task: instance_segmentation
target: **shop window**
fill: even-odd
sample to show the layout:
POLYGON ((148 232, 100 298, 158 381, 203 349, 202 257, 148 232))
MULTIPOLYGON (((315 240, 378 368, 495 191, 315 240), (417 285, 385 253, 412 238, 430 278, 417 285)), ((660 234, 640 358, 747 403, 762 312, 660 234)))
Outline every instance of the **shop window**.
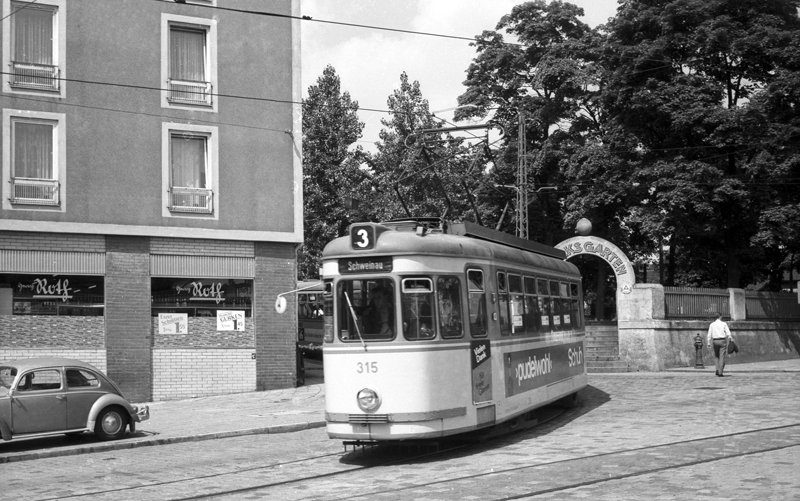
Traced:
POLYGON ((167 278, 159 277, 151 279, 151 292, 152 298, 151 315, 156 318, 159 314, 173 314, 180 313, 185 314, 189 317, 218 317, 223 312, 232 310, 243 311, 245 317, 252 317, 252 297, 253 281, 249 279, 182 278, 167 278))
POLYGON ((100 276, 50 275, 20 275, 0 275, 0 286, 12 289, 12 294, 2 296, 4 301, 10 301, 11 305, 0 305, 0 311, 11 311, 13 315, 95 316, 102 316, 104 312, 104 278, 100 276))

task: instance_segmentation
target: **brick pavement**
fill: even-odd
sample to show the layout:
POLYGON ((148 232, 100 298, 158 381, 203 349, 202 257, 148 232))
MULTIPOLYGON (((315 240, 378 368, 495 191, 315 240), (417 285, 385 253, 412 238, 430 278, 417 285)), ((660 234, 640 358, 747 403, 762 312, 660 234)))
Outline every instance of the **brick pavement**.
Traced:
MULTIPOLYGON (((294 468, 262 468, 279 460, 283 464, 342 448, 335 441, 327 440, 322 428, 276 435, 244 436, 209 443, 189 442, 169 447, 145 447, 122 453, 112 451, 81 455, 66 462, 58 458, 3 464, 4 494, 17 499, 57 498, 89 492, 111 486, 123 491, 96 497, 109 500, 144 485, 153 487, 136 491, 136 499, 162 499, 269 484, 270 499, 492 499, 538 492, 535 499, 694 499, 711 500, 748 499, 797 500, 800 478, 796 473, 800 455, 799 371, 757 372, 741 370, 728 378, 715 378, 712 373, 679 372, 590 375, 590 386, 581 392, 582 404, 555 420, 528 431, 508 436, 468 451, 429 461, 413 461, 373 470, 367 475, 358 471, 317 479, 299 486, 294 480, 299 472, 294 468), (26 496, 35 485, 37 496, 26 496), (182 481, 187 478, 194 479, 189 487, 182 481)), ((315 463, 314 472, 345 471, 355 463, 330 456, 315 463)), ((271 406, 286 411, 289 396, 272 393, 271 406)), ((230 499, 257 499, 265 496, 266 490, 237 494, 230 499)), ((182 401, 181 406, 201 404, 182 401)))
MULTIPOLYGON (((14 444, 0 443, 0 463, 101 451, 126 449, 135 447, 204 440, 252 434, 284 433, 313 428, 324 427, 324 388, 319 367, 311 363, 311 369, 307 372, 306 385, 296 388, 192 399, 150 403, 151 419, 138 425, 136 434, 115 442, 97 442, 89 435, 73 441, 52 439, 27 446, 24 441, 14 444)), ((713 367, 702 370, 688 368, 652 373, 590 374, 590 384, 597 389, 595 382, 617 377, 637 377, 652 380, 654 391, 672 377, 709 376, 708 385, 733 385, 737 374, 755 374, 800 373, 800 359, 730 365, 725 369, 730 378, 714 378, 713 367)), ((685 402, 675 401, 671 405, 684 406, 685 402)))

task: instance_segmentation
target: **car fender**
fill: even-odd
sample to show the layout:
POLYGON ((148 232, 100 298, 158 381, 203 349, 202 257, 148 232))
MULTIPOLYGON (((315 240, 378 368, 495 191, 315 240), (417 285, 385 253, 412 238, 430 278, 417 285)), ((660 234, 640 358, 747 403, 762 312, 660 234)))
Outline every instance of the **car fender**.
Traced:
POLYGON ((0 418, 0 436, 2 436, 2 440, 7 441, 11 440, 12 436, 10 427, 9 426, 5 421, 4 419, 0 418))
POLYGON ((96 420, 101 411, 105 408, 111 405, 118 405, 127 411, 129 418, 133 419, 133 408, 126 400, 118 395, 112 394, 105 394, 94 403, 88 415, 87 422, 87 429, 94 431, 96 420))

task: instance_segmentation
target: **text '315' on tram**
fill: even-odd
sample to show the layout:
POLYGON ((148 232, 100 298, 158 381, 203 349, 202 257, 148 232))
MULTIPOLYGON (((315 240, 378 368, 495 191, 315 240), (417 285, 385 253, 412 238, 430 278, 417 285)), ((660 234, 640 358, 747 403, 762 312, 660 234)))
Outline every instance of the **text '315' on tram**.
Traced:
POLYGON ((327 431, 330 437, 367 442, 441 437, 482 429, 530 415, 534 409, 555 401, 573 401, 578 391, 587 385, 582 304, 581 277, 576 267, 566 261, 562 251, 469 223, 453 223, 411 219, 385 222, 352 224, 348 235, 332 241, 324 248, 322 274, 327 290, 324 319, 324 368, 327 431))

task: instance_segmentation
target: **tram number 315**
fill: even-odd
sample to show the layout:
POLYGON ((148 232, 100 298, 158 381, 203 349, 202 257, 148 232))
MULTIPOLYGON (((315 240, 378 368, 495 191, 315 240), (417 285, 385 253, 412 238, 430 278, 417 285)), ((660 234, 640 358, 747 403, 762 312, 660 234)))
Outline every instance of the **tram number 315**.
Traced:
POLYGON ((357 362, 356 366, 358 374, 365 373, 378 373, 378 367, 377 362, 372 362, 357 362))

